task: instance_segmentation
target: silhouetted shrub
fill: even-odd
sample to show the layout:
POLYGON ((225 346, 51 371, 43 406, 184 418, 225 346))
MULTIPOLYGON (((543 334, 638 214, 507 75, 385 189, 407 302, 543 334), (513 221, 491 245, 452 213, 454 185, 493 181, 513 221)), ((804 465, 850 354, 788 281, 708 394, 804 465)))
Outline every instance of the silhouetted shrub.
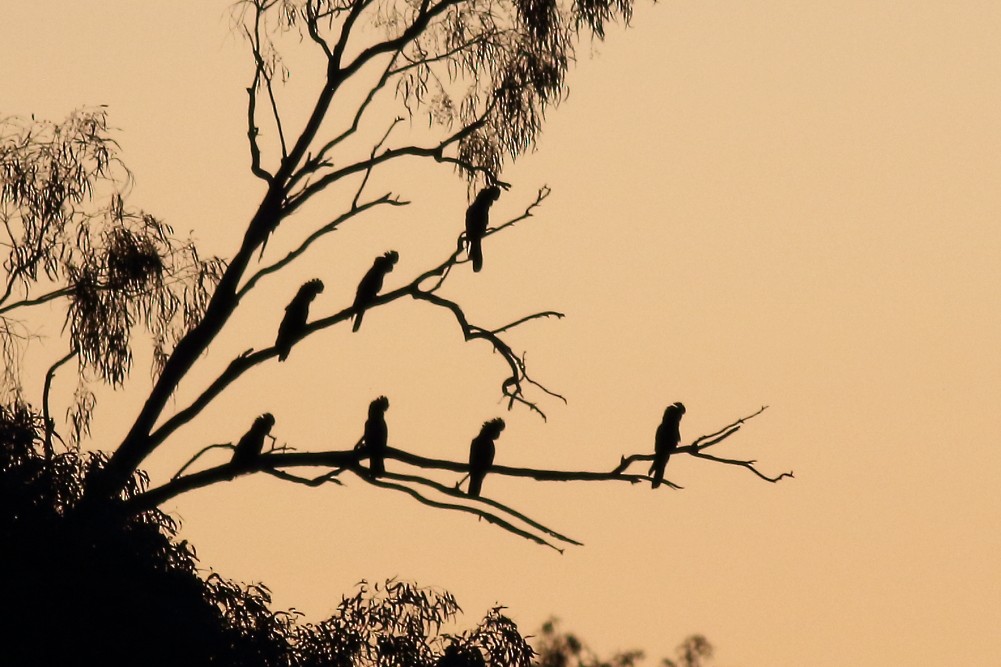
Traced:
POLYGON ((315 624, 303 623, 294 612, 272 612, 270 591, 262 584, 241 585, 213 573, 200 577, 194 552, 186 542, 177 540, 177 523, 158 509, 129 515, 120 502, 146 488, 146 476, 137 473, 121 499, 98 504, 85 496, 88 480, 107 462, 103 454, 75 450, 46 456, 42 442, 44 420, 27 405, 0 406, 0 602, 6 620, 0 630, 0 664, 21 666, 90 665, 200 665, 302 667, 420 667, 529 666, 534 653, 511 620, 494 608, 475 629, 459 635, 442 634, 443 625, 455 620, 461 611, 453 596, 397 581, 371 586, 362 581, 354 595, 344 597, 330 618, 315 624))

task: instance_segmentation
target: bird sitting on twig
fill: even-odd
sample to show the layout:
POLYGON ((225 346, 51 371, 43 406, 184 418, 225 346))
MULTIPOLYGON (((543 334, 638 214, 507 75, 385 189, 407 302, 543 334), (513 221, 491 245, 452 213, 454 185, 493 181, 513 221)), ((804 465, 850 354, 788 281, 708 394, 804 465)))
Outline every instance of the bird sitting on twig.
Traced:
POLYGON ((495 455, 495 441, 506 426, 502 418, 495 418, 484 423, 479 434, 471 442, 469 461, 469 478, 468 495, 476 498, 480 495, 484 478, 492 465, 495 455))
POLYGON ((234 467, 243 468, 250 467, 263 452, 265 438, 269 435, 271 430, 275 423, 275 417, 270 413, 264 413, 257 417, 249 429, 241 438, 235 448, 231 463, 234 467))
POLYGON ((489 221, 489 210, 492 205, 500 196, 501 190, 498 186, 492 185, 481 190, 467 209, 465 220, 465 231, 468 248, 468 255, 472 262, 474 272, 479 272, 482 268, 483 263, 482 246, 482 241, 487 232, 489 221))
POLYGON ((392 271, 399 258, 399 254, 392 250, 375 259, 372 266, 359 283, 353 305, 354 317, 353 332, 357 332, 360 328, 365 310, 377 296, 382 287, 385 276, 392 271))
POLYGON ((286 360, 294 343, 303 335, 308 318, 310 304, 318 294, 324 291, 324 283, 318 279, 313 279, 303 284, 295 296, 286 308, 286 313, 280 325, 275 345, 279 352, 278 359, 282 362, 286 360))
POLYGON ((385 396, 380 396, 370 403, 367 419, 364 428, 364 440, 365 450, 369 457, 370 472, 373 477, 379 477, 385 473, 385 466, 384 462, 388 439, 388 429, 385 419, 385 413, 389 406, 389 399, 385 396))
POLYGON ((676 402, 665 409, 662 421, 656 432, 654 460, 650 468, 649 475, 653 477, 652 488, 657 488, 663 481, 666 466, 672 453, 676 450, 681 440, 680 431, 680 421, 686 410, 684 405, 680 402, 676 402))

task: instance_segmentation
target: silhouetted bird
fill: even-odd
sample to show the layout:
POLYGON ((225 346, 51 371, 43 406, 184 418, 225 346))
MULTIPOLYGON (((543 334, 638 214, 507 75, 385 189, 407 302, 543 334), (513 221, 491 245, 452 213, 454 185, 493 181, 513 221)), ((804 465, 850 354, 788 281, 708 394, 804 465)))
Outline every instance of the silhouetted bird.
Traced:
POLYGON ((480 496, 483 480, 493 463, 495 452, 494 442, 505 428, 505 423, 503 419, 497 418, 484 423, 479 434, 471 442, 469 461, 469 479, 468 496, 480 496))
POLYGON ((315 299, 316 295, 324 291, 324 284, 318 279, 313 279, 303 284, 295 296, 286 308, 286 313, 279 329, 275 345, 279 352, 278 361, 286 360, 294 343, 302 336, 308 317, 310 303, 315 299))
POLYGON ((467 209, 465 222, 466 238, 468 246, 468 254, 473 264, 473 272, 479 272, 482 268, 483 263, 482 246, 482 240, 488 228, 490 206, 499 198, 501 191, 498 186, 490 186, 481 190, 467 209))
POLYGON ((360 328, 365 310, 382 288, 385 275, 392 271, 399 258, 399 254, 395 251, 390 251, 375 259, 372 266, 362 279, 358 286, 353 306, 355 319, 352 331, 356 332, 360 328))
POLYGON ((389 401, 387 397, 381 396, 371 402, 369 406, 368 417, 365 423, 364 432, 365 447, 369 457, 370 470, 373 477, 378 477, 385 473, 384 460, 388 438, 388 429, 385 419, 385 413, 389 406, 389 401))
POLYGON ((649 474, 653 477, 652 488, 657 488, 663 481, 666 466, 671 455, 677 448, 681 440, 680 431, 680 421, 686 410, 684 405, 680 402, 676 402, 665 409, 662 421, 656 432, 654 460, 650 468, 649 474))
POLYGON ((271 413, 264 413, 256 418, 249 430, 243 435, 236 446, 231 462, 236 467, 248 467, 258 458, 263 451, 265 438, 269 435, 271 429, 275 423, 275 419, 271 413))

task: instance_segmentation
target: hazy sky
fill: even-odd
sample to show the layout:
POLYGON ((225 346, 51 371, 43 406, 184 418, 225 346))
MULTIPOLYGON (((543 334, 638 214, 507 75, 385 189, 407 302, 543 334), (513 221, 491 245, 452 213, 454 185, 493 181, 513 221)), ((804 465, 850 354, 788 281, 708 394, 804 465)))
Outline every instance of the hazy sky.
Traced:
MULTIPOLYGON (((240 479, 169 503, 204 565, 236 579, 267 582, 279 607, 295 606, 317 620, 360 580, 396 576, 453 591, 472 623, 497 602, 505 605, 527 633, 553 613, 601 652, 638 647, 659 659, 692 631, 709 636, 724 667, 993 664, 1001 651, 1001 448, 997 444, 1001 390, 1001 76, 1001 6, 991 1, 684 1, 640 5, 631 30, 613 29, 606 43, 581 47, 568 101, 552 114, 537 151, 504 173, 514 186, 493 209, 499 217, 516 215, 544 183, 554 192, 536 219, 486 243, 484 272, 457 276, 451 293, 465 300, 475 321, 496 326, 538 309, 563 309, 566 320, 531 323, 510 337, 537 377, 568 397, 569 405, 545 399, 549 423, 496 402, 505 367, 485 345, 465 344, 447 315, 410 302, 370 313, 359 336, 342 326, 296 346, 287 364, 259 367, 148 463, 162 479, 203 444, 236 440, 258 412, 271 410, 279 439, 300 448, 345 448, 359 438, 369 400, 387 393, 391 443, 433 456, 463 459, 481 421, 502 414, 510 424, 498 443, 498 464, 608 469, 625 453, 650 450, 664 405, 682 399, 689 408, 681 427, 687 442, 767 403, 771 408, 734 437, 725 452, 757 459, 766 473, 794 469, 797 479, 770 486, 744 471, 686 458, 671 462, 668 476, 686 490, 657 492, 623 485, 536 484, 487 478, 484 491, 587 543, 561 556, 464 515, 439 512, 361 483, 310 490, 267 479, 240 479)), ((59 120, 78 105, 106 104, 136 182, 131 200, 199 239, 207 253, 230 255, 263 189, 248 171, 244 104, 252 70, 244 44, 230 33, 226 3, 101 1, 6 4, 0 14, 0 112, 59 120)), ((396 247, 402 258, 386 286, 396 287, 454 247, 466 201, 464 185, 444 167, 408 163, 375 179, 371 192, 391 189, 415 205, 365 218, 335 234, 283 280, 269 281, 180 394, 189 396, 241 349, 271 345, 284 305, 303 278, 322 277, 329 288, 314 304, 317 313, 343 308, 374 254, 396 247)), ((95 431, 99 442, 117 443, 142 396, 147 374, 139 367, 131 393, 102 399, 95 431)), ((286 113, 293 127, 314 90, 307 58, 295 57, 286 113)), ((44 332, 56 336, 61 321, 55 308, 44 332)), ((303 230, 325 212, 304 215, 303 230)))

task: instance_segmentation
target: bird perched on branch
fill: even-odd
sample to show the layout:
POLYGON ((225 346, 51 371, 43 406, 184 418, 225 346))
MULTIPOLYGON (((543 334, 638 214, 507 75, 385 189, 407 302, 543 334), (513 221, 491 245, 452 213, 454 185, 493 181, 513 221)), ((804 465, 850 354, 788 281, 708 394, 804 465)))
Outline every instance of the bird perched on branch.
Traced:
POLYGON ((489 221, 489 210, 492 205, 500 196, 501 190, 498 186, 492 185, 481 190, 467 209, 465 223, 466 241, 468 245, 468 254, 473 264, 473 272, 479 272, 482 268, 483 263, 482 246, 482 240, 486 233, 489 221))
POLYGON ((471 442, 469 461, 469 480, 468 495, 476 497, 480 495, 483 480, 493 463, 495 455, 495 441, 506 426, 502 418, 496 418, 484 423, 479 434, 471 442))
POLYGON ((355 320, 351 331, 357 332, 360 328, 365 310, 376 297, 382 288, 385 276, 392 271, 399 258, 399 254, 392 250, 375 259, 372 266, 359 283, 353 305, 355 320))
POLYGON ((364 437, 365 449, 369 457, 370 471, 373 477, 380 477, 385 471, 384 461, 388 438, 388 429, 385 419, 385 413, 389 406, 389 399, 383 395, 370 402, 368 414, 364 429, 364 437))
POLYGON ((666 466, 671 455, 677 448, 681 440, 680 431, 680 421, 686 410, 684 405, 680 402, 676 402, 665 409, 662 421, 656 432, 654 460, 650 468, 649 475, 653 477, 652 488, 656 488, 662 483, 666 466))
POLYGON ((270 413, 265 413, 257 417, 249 429, 241 438, 235 448, 234 454, 231 460, 232 465, 242 468, 252 465, 263 451, 265 438, 269 435, 271 430, 275 423, 275 417, 270 413))
POLYGON ((313 279, 303 284, 295 296, 286 308, 286 313, 279 329, 275 345, 279 352, 278 361, 285 361, 289 354, 292 346, 302 335, 307 322, 310 304, 318 294, 324 290, 324 283, 318 279, 313 279))

